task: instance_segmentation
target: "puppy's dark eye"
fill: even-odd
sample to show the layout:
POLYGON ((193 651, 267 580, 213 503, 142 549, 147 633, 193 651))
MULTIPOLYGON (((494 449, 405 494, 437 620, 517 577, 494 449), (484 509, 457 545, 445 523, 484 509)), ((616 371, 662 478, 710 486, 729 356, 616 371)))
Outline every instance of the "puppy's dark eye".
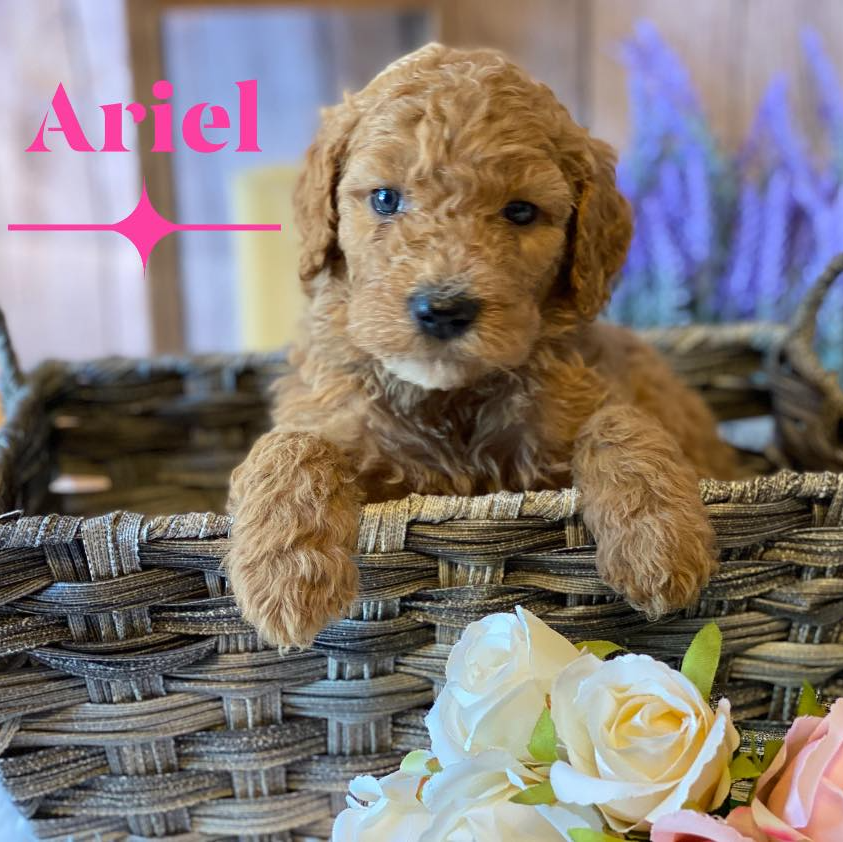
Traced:
POLYGON ((508 203, 502 210, 503 216, 509 221, 517 225, 527 225, 535 221, 538 214, 538 208, 533 204, 529 202, 520 200, 516 200, 508 203))
POLYGON ((379 188, 371 192, 371 203, 374 210, 381 215, 393 215, 403 209, 403 199, 400 192, 394 189, 388 188, 379 188))

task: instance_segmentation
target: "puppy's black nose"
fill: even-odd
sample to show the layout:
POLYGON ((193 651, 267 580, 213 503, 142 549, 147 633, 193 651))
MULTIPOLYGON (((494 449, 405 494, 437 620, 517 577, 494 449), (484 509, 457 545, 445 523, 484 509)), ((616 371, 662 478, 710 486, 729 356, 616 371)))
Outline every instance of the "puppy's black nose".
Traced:
POLYGON ((435 292, 420 292, 409 296, 408 305, 411 316, 422 333, 443 340, 448 340, 464 334, 474 321, 480 309, 480 303, 475 299, 462 295, 444 297, 437 296, 435 292))

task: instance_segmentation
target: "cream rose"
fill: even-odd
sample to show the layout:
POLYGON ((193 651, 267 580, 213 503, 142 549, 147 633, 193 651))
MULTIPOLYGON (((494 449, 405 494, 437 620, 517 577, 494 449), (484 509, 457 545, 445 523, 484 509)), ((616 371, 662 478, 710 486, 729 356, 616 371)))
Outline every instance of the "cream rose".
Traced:
POLYGON ((422 834, 430 825, 432 817, 417 795, 423 781, 421 776, 406 774, 400 770, 379 780, 371 776, 359 776, 351 781, 347 798, 348 807, 337 816, 333 827, 332 842, 410 842, 418 842, 422 834))
POLYGON ((555 794, 561 802, 598 805, 610 827, 617 831, 646 830, 661 816, 678 811, 690 800, 706 810, 714 809, 723 802, 730 789, 729 763, 740 739, 731 721, 729 701, 722 699, 714 713, 693 683, 680 673, 645 655, 628 655, 605 662, 587 654, 564 668, 553 688, 550 711, 561 743, 567 748, 567 761, 553 763, 550 776, 555 794))
POLYGON ((527 610, 517 607, 515 613, 493 614, 469 625, 450 653, 446 669, 447 682, 426 719, 434 754, 444 766, 491 748, 503 749, 519 759, 529 759, 527 745, 554 681, 561 669, 579 656, 578 650, 565 638, 557 633, 527 610))
POLYGON ((569 830, 576 828, 602 829, 602 820, 598 812, 591 807, 550 804, 534 806, 512 803, 511 798, 522 790, 546 779, 524 766, 505 751, 491 750, 449 766, 436 774, 425 784, 422 797, 425 805, 433 816, 432 823, 419 838, 419 842, 499 842, 503 840, 518 840, 522 842, 570 842, 569 830))

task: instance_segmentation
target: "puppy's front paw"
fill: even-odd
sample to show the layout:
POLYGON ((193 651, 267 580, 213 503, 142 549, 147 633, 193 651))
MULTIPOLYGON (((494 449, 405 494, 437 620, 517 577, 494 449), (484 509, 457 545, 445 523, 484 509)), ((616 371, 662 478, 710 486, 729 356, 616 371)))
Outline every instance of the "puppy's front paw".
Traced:
POLYGON ((652 515, 639 518, 603 534, 598 542, 597 553, 597 565, 599 574, 610 587, 625 597, 634 608, 643 612, 652 620, 692 604, 718 567, 714 551, 713 532, 704 513, 690 529, 678 531, 665 524, 670 515, 664 512, 662 518, 652 515))
POLYGON ((259 438, 245 462, 233 472, 229 505, 233 515, 232 546, 225 563, 231 587, 244 618, 253 624, 266 640, 281 646, 307 646, 327 623, 344 615, 357 593, 358 569, 350 557, 355 545, 361 496, 342 453, 331 443, 311 434, 272 431, 259 438))
POLYGON ((233 591, 244 618, 256 627, 262 638, 281 647, 305 647, 311 644, 317 633, 329 623, 346 614, 357 593, 358 571, 347 550, 341 547, 321 548, 297 546, 294 539, 290 548, 272 553, 262 552, 246 539, 236 541, 226 561, 233 591))
POLYGON ((576 443, 573 463, 575 478, 583 494, 583 519, 597 541, 597 566, 602 578, 632 604, 653 619, 691 604, 716 568, 713 531, 700 496, 697 475, 675 441, 658 421, 633 407, 611 403, 594 414, 584 426, 576 443))

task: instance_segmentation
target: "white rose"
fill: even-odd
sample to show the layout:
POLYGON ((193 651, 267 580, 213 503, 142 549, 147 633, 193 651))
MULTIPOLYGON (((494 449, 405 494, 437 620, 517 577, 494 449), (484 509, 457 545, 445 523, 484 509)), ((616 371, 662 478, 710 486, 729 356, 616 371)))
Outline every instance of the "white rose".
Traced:
POLYGON ((493 614, 469 625, 450 653, 446 669, 447 682, 425 720, 431 739, 432 751, 444 766, 491 748, 500 748, 520 759, 530 759, 526 747, 553 683, 560 670, 581 654, 572 644, 528 611, 518 607, 514 613, 493 614))
POLYGON ((490 750, 447 767, 430 778, 424 788, 422 798, 433 817, 431 825, 419 838, 419 842, 499 842, 503 840, 518 840, 522 842, 571 842, 567 831, 573 828, 602 829, 602 819, 594 808, 557 804, 533 806, 513 803, 510 799, 520 791, 545 779, 536 772, 529 770, 504 751, 490 750))
POLYGON ((334 842, 417 842, 430 824, 432 816, 417 797, 423 778, 416 775, 409 775, 399 770, 378 780, 371 776, 359 776, 351 781, 347 798, 348 807, 336 817, 331 838, 334 842))
POLYGON ((687 801, 695 802, 704 810, 714 809, 722 803, 730 789, 729 764, 740 739, 731 721, 729 701, 722 699, 714 713, 693 683, 682 674, 645 655, 628 655, 605 662, 587 654, 570 665, 559 675, 552 692, 551 713, 560 740, 567 749, 568 762, 558 761, 552 765, 550 776, 556 797, 569 803, 597 805, 612 828, 618 831, 647 830, 658 817, 680 810, 687 801))

